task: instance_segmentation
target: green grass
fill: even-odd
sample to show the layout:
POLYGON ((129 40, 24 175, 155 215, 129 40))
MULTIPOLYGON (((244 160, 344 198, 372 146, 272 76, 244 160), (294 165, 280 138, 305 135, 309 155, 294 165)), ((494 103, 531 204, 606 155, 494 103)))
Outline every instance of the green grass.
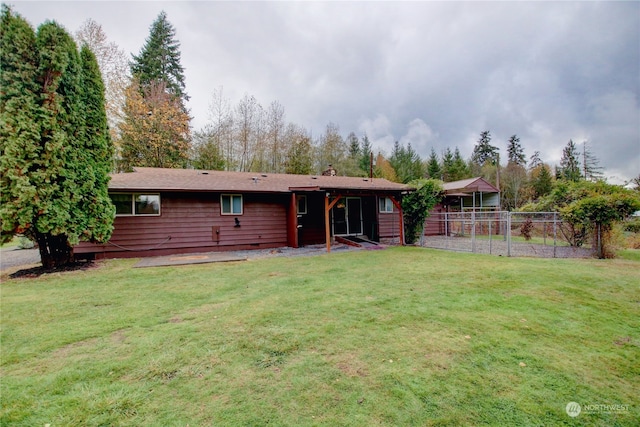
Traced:
POLYGON ((6 280, 2 284, 1 425, 24 426, 100 425, 217 426, 280 425, 284 426, 567 425, 633 426, 640 417, 640 263, 636 260, 588 260, 522 259, 456 253, 410 247, 296 258, 275 258, 244 262, 141 269, 132 269, 135 260, 110 260, 91 270, 43 276, 37 279, 6 280), (564 410, 571 400, 583 405, 627 405, 612 411, 598 409, 571 419, 564 410))

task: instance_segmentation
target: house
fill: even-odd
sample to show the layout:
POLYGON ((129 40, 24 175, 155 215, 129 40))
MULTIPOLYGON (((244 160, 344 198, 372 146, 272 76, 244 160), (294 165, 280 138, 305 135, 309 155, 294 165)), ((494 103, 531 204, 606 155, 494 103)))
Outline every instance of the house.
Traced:
POLYGON ((284 247, 297 247, 314 244, 325 244, 330 252, 332 239, 337 236, 362 236, 375 241, 403 240, 402 212, 400 202, 403 193, 412 190, 408 186, 377 178, 275 174, 179 169, 145 168, 140 167, 129 173, 112 174, 108 190, 116 209, 113 234, 105 244, 82 242, 73 249, 78 258, 136 257, 214 251, 284 247))
POLYGON ((448 229, 452 229, 447 224, 448 221, 446 213, 461 212, 475 212, 500 211, 500 193, 498 189, 483 178, 478 177, 445 183, 443 186, 445 194, 443 201, 434 207, 426 221, 424 234, 427 236, 432 235, 444 235, 448 229))

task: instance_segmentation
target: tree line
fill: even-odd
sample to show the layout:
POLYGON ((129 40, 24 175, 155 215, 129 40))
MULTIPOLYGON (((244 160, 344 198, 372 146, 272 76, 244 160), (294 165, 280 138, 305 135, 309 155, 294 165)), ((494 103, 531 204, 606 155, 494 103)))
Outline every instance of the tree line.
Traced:
MULTIPOLYGON (((405 183, 422 178, 432 178, 447 182, 481 176, 501 189, 503 207, 515 210, 525 203, 548 194, 555 179, 596 181, 602 179, 602 169, 584 141, 581 153, 573 140, 568 142, 559 165, 553 168, 542 160, 541 153, 536 151, 527 159, 519 137, 513 134, 507 142, 506 154, 501 160, 499 147, 493 145, 490 130, 482 131, 469 159, 465 159, 457 146, 438 153, 433 148, 427 158, 423 160, 410 144, 404 145, 396 142, 388 154, 375 149, 366 134, 359 137, 352 131, 344 138, 337 123, 329 123, 315 139, 307 129, 287 120, 284 106, 273 100, 266 107, 248 92, 235 103, 225 96, 223 86, 214 90, 210 102, 207 122, 201 129, 191 132, 189 113, 185 106, 188 99, 183 68, 180 63, 180 45, 175 36, 176 31, 162 11, 151 26, 148 38, 138 55, 134 55, 129 63, 129 83, 122 89, 123 77, 114 80, 124 95, 107 102, 107 106, 122 102, 122 108, 108 108, 111 117, 108 123, 115 124, 116 170, 128 170, 136 166, 171 167, 268 173, 319 174, 330 165, 340 176, 374 176, 405 183)), ((97 23, 88 22, 77 36, 91 42, 97 50, 109 53, 109 58, 121 58, 107 42, 97 23)), ((109 76, 105 74, 107 88, 111 86, 109 76)), ((111 65, 110 69, 124 68, 111 65)))

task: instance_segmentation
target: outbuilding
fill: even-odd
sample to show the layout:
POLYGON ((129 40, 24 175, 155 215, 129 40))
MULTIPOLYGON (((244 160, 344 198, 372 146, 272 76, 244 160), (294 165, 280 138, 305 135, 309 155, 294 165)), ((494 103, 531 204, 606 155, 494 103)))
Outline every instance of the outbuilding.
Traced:
POLYGON ((443 188, 445 193, 442 202, 435 206, 426 220, 424 233, 426 236, 441 235, 445 235, 451 228, 449 223, 451 215, 447 215, 453 213, 473 212, 475 213, 500 211, 500 194, 499 189, 481 177, 476 177, 463 180, 455 181, 444 183, 443 188))

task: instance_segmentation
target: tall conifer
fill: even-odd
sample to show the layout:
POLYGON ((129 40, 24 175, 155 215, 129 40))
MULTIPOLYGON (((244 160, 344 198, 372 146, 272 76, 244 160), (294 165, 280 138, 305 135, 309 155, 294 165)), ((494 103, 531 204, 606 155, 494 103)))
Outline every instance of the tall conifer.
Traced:
POLYGON ((88 62, 85 70, 74 41, 64 29, 54 22, 47 22, 39 27, 37 33, 20 17, 13 14, 9 8, 3 6, 0 58, 0 79, 3 89, 0 96, 0 108, 2 128, 2 205, 0 209, 2 224, 2 241, 8 241, 18 232, 38 242, 43 267, 50 268, 73 261, 73 245, 82 240, 104 241, 109 238, 113 219, 113 207, 107 195, 107 185, 111 146, 106 131, 106 116, 104 112, 104 99, 92 92, 103 90, 96 64, 88 62))
POLYGON ((185 83, 184 70, 180 61, 180 44, 176 39, 176 31, 172 24, 168 21, 166 13, 162 11, 150 27, 150 33, 139 55, 134 55, 131 65, 131 74, 138 79, 141 89, 145 90, 151 84, 164 83, 169 93, 181 99, 182 106, 189 98, 185 92, 185 83))

